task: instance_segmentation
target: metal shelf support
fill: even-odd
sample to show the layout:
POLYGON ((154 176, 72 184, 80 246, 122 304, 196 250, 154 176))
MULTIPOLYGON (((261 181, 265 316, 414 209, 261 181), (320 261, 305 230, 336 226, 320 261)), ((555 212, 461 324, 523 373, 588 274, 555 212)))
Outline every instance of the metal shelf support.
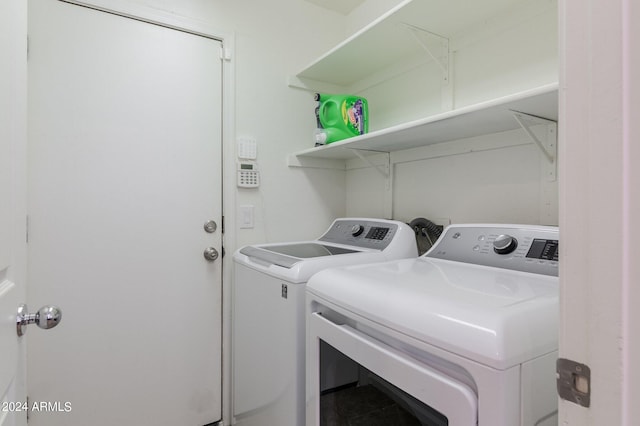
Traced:
POLYGON ((547 161, 548 168, 547 176, 548 180, 553 181, 557 180, 557 122, 521 112, 510 110, 514 118, 527 135, 543 154, 547 161), (541 141, 539 137, 530 129, 534 125, 542 125, 546 126, 547 132, 546 137, 546 141, 541 141))
POLYGON ((409 32, 428 55, 432 59, 433 59, 443 72, 443 80, 446 85, 449 81, 449 39, 437 34, 407 23, 401 23, 409 32), (430 47, 423 38, 425 36, 428 38, 436 40, 435 47, 430 47), (441 52, 437 54, 436 49, 441 52))
MULTIPOLYGON (((390 176, 390 157, 389 153, 384 152, 372 151, 378 154, 386 154, 386 163, 382 166, 374 163, 365 156, 360 152, 362 150, 354 149, 349 150, 354 153, 360 159, 371 167, 374 168, 387 180, 390 176)), ((370 150, 366 152, 371 152, 370 150)))

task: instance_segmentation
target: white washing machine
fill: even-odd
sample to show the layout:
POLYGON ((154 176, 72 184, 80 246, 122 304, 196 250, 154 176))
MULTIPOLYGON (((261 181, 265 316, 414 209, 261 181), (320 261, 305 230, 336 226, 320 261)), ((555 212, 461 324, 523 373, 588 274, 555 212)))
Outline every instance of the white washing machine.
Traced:
POLYGON ((447 228, 431 250, 419 258, 325 270, 312 277, 307 286, 307 425, 378 424, 444 426, 549 426, 557 424, 557 401, 555 367, 558 345, 558 228, 552 227, 503 225, 453 225, 447 228))
POLYGON ((388 261, 394 259, 418 257, 414 231, 406 224, 398 221, 356 218, 336 219, 322 237, 312 241, 258 245, 243 247, 234 254, 233 333, 233 410, 235 424, 245 426, 299 426, 304 424, 305 366, 305 288, 307 280, 315 273, 329 267, 388 261))

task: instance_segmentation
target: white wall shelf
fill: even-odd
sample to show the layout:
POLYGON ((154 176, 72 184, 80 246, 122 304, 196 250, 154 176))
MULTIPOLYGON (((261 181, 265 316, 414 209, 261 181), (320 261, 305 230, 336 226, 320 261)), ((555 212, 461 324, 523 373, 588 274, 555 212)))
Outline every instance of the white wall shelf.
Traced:
MULTIPOLYGON (((467 0, 406 0, 371 23, 319 58, 289 80, 291 86, 313 89, 317 85, 323 87, 327 85, 348 88, 362 80, 381 71, 425 54, 424 45, 415 38, 416 30, 446 39, 495 15, 519 4, 522 0, 484 0, 480 2, 471 2, 467 0)), ((441 61, 446 67, 446 58, 435 59, 441 61)))
MULTIPOLYGON (((452 75, 449 40, 479 31, 483 34, 498 23, 503 30, 544 11, 551 3, 540 6, 536 1, 512 0, 484 0, 478 3, 465 0, 404 0, 395 7, 366 26, 297 73, 289 78, 289 86, 316 91, 355 93, 386 81, 425 61, 433 61, 442 71, 442 112, 405 122, 324 146, 310 148, 290 155, 287 162, 290 167, 345 169, 345 160, 359 157, 367 164, 367 156, 378 153, 387 153, 450 141, 522 128, 529 133, 529 126, 514 116, 514 112, 553 121, 558 120, 558 83, 553 83, 515 86, 513 93, 503 92, 491 99, 453 109, 454 101, 453 85, 449 80, 452 75)), ((538 143, 550 162, 555 163, 554 153, 547 152, 545 147, 538 143)), ((534 135, 529 134, 533 142, 539 142, 534 135)))
POLYGON ((323 146, 312 148, 292 154, 289 160, 289 166, 305 167, 305 159, 315 158, 315 167, 319 166, 317 159, 331 160, 332 168, 335 168, 335 160, 344 160, 356 157, 352 150, 380 152, 391 152, 476 136, 521 128, 514 116, 513 111, 553 121, 558 120, 558 85, 555 83, 484 102, 416 120, 323 146))

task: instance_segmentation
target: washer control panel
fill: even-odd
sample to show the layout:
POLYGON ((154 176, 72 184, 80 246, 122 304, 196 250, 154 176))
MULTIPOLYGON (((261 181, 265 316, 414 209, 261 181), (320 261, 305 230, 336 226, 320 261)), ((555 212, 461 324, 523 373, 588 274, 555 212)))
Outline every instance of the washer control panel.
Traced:
POLYGON ((319 240, 333 243, 349 245, 366 248, 384 250, 392 241, 398 229, 399 225, 390 221, 379 221, 363 219, 337 219, 329 229, 319 240))
POLYGON ((444 232, 432 248, 423 256, 481 265, 554 276, 558 276, 558 254, 559 234, 558 227, 517 225, 451 225, 444 232))

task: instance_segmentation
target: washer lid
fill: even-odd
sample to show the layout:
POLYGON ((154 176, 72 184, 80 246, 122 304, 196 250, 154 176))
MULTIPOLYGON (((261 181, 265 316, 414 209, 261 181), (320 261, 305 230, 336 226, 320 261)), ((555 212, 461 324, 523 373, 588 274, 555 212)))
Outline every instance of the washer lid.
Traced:
POLYGON ((375 322, 381 326, 390 328, 419 340, 498 369, 505 369, 557 349, 558 293, 558 278, 548 276, 423 257, 370 265, 360 265, 321 271, 309 280, 307 291, 314 297, 325 300, 375 322))
POLYGON ((311 242, 304 243, 263 245, 259 247, 251 246, 245 247, 240 250, 240 253, 269 263, 278 265, 287 268, 291 268, 297 263, 305 259, 352 253, 360 252, 357 250, 311 242))

